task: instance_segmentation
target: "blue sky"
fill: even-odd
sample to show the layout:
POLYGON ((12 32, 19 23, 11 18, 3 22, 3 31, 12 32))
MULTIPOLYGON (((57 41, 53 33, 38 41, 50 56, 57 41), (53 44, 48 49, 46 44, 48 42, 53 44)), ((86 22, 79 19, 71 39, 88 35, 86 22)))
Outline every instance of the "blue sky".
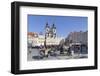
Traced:
POLYGON ((67 37, 67 36, 70 32, 79 31, 87 31, 88 27, 87 29, 88 25, 88 18, 86 17, 72 16, 57 16, 43 15, 28 15, 28 32, 37 32, 38 33, 43 32, 44 33, 45 26, 48 21, 48 23, 51 27, 53 23, 54 23, 57 29, 57 36, 67 37))

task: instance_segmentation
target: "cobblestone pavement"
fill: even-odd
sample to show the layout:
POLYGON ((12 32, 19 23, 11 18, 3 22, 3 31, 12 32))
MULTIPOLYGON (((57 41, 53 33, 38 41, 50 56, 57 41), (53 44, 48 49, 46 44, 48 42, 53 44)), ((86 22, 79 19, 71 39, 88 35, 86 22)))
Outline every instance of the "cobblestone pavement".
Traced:
MULTIPOLYGON (((47 57, 43 57, 40 55, 39 54, 39 50, 37 49, 31 49, 30 52, 28 52, 27 56, 28 54, 27 59, 28 61, 39 60, 54 60, 67 59, 74 59, 87 58, 88 57, 87 54, 82 54, 78 55, 78 54, 72 56, 62 55, 58 54, 60 55, 50 56, 50 55, 47 57)), ((28 49, 28 51, 29 51, 29 50, 28 49)))

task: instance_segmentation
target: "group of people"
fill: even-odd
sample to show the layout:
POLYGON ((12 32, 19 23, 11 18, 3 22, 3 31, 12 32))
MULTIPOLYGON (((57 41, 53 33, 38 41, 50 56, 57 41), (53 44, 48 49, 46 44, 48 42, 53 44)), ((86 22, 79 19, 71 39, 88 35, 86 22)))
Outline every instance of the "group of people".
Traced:
POLYGON ((64 54, 66 51, 66 55, 70 55, 71 53, 69 48, 65 46, 57 45, 51 45, 44 47, 45 46, 40 46, 40 50, 39 48, 40 52, 40 54, 45 57, 48 57, 49 55, 53 56, 57 56, 58 53, 56 52, 59 52, 59 55, 64 54))

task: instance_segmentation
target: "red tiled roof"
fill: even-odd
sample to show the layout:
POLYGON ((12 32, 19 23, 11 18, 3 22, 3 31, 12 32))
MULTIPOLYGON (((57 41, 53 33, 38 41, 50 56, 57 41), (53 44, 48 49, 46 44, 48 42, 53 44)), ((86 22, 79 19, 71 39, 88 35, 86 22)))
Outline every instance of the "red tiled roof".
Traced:
POLYGON ((28 35, 35 36, 37 35, 38 37, 38 33, 32 32, 28 32, 28 35))

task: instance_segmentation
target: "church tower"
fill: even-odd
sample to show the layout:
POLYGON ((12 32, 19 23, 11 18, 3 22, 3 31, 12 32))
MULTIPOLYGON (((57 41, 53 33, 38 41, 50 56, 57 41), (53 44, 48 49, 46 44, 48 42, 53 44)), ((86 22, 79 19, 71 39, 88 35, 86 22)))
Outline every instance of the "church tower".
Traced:
POLYGON ((53 39, 54 38, 56 37, 56 28, 54 23, 51 28, 52 28, 53 39))
POLYGON ((46 39, 48 37, 49 37, 50 26, 49 28, 48 23, 46 23, 45 30, 46 39))
POLYGON ((56 28, 54 23, 51 27, 47 24, 49 23, 46 23, 45 30, 45 35, 47 39, 47 37, 51 38, 55 38, 56 36, 56 28))

